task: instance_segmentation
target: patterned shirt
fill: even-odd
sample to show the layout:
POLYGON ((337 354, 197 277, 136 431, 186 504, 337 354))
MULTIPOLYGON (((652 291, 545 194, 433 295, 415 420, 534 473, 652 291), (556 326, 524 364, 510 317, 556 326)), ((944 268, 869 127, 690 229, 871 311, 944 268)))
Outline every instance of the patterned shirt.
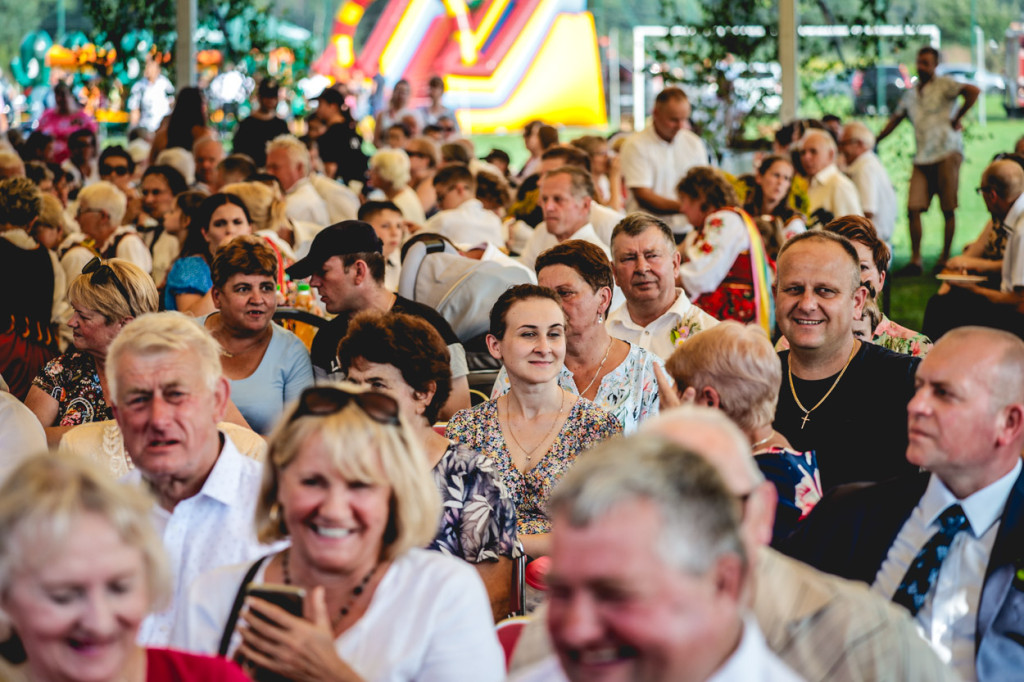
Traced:
POLYGON ((621 432, 622 428, 616 419, 589 401, 580 399, 574 404, 551 448, 533 467, 524 473, 515 466, 503 436, 496 398, 456 414, 448 423, 446 434, 448 438, 494 459, 503 483, 511 494, 516 507, 518 534, 548 533, 551 527, 544 508, 551 491, 581 453, 590 447, 621 432))
POLYGON ((452 444, 432 470, 433 476, 442 498, 442 515, 438 533, 428 548, 474 563, 496 560, 502 557, 516 558, 521 555, 516 539, 516 516, 513 501, 501 480, 493 459, 459 446, 452 444))
MULTIPOLYGON (((616 418, 627 435, 634 432, 644 420, 657 415, 659 410, 658 385, 653 366, 664 364, 659 357, 631 343, 630 350, 625 360, 603 377, 593 402, 616 418)), ((565 390, 577 395, 579 394, 572 372, 563 366, 559 376, 559 384, 565 390)), ((495 398, 509 391, 510 384, 503 366, 495 382, 491 397, 495 398)))
POLYGON ((897 109, 897 114, 905 114, 914 126, 917 151, 913 161, 914 165, 924 165, 936 163, 952 153, 963 153, 962 134, 952 127, 953 109, 964 85, 947 76, 934 76, 924 86, 919 82, 911 89, 904 92, 897 109))
POLYGON ((86 423, 113 419, 112 410, 105 400, 94 360, 91 355, 77 351, 71 351, 56 358, 47 363, 33 381, 33 384, 52 397, 58 402, 58 419, 57 426, 74 426, 86 423))

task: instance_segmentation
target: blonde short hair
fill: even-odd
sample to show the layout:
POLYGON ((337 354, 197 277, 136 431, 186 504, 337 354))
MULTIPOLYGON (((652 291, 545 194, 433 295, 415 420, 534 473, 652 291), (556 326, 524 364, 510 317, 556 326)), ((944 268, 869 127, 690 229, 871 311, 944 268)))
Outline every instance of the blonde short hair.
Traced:
POLYGON ((384 181, 389 182, 397 191, 408 185, 411 177, 409 157, 404 150, 396 149, 382 149, 374 154, 369 161, 370 168, 376 171, 384 181))
POLYGON ((292 164, 301 163, 303 167, 303 173, 308 174, 312 163, 310 152, 303 142, 294 136, 289 134, 282 134, 267 143, 266 148, 267 155, 274 150, 281 149, 286 151, 289 159, 292 164))
POLYGON ((286 204, 278 196, 271 187, 259 182, 241 182, 228 184, 220 188, 221 193, 234 195, 242 200, 248 210, 254 231, 269 230, 277 232, 280 227, 290 226, 286 213, 286 204))
MULTIPOLYGON (((420 444, 408 425, 403 422, 398 425, 383 424, 370 417, 354 400, 336 412, 325 416, 306 415, 295 419, 296 404, 289 409, 271 436, 255 520, 260 542, 267 543, 287 536, 287 529, 272 511, 278 501, 280 473, 296 459, 312 437, 319 436, 337 469, 348 479, 388 485, 391 489, 390 516, 383 540, 381 561, 393 560, 413 548, 427 546, 436 535, 441 511, 439 494, 420 444)), ((360 389, 349 384, 342 384, 346 391, 359 393, 360 389)))
POLYGON ((82 188, 77 196, 80 203, 85 202, 89 208, 101 210, 107 214, 111 225, 117 227, 121 225, 127 210, 127 198, 123 192, 111 182, 105 181, 98 181, 82 188))
POLYGON ((0 488, 0 594, 10 589, 13 574, 20 569, 32 569, 52 558, 49 554, 67 540, 76 521, 86 514, 97 514, 112 526, 125 544, 142 552, 151 609, 159 609, 168 601, 171 588, 171 572, 161 539, 151 524, 149 515, 154 502, 140 487, 119 483, 89 459, 70 455, 44 453, 26 459, 10 473, 0 488), (33 549, 45 547, 42 557, 33 549))
POLYGON ((182 352, 187 353, 205 380, 208 389, 213 391, 223 374, 221 362, 221 347, 207 330, 191 318, 175 310, 144 315, 125 325, 110 346, 107 355, 107 376, 111 395, 116 403, 118 399, 119 366, 125 355, 149 357, 182 352))
POLYGON ((103 262, 112 269, 128 294, 130 300, 126 301, 124 295, 114 282, 108 281, 101 285, 92 283, 92 274, 79 274, 71 283, 68 289, 68 299, 74 307, 95 311, 104 316, 108 324, 148 313, 157 312, 159 305, 158 293, 152 277, 141 268, 133 263, 123 259, 114 258, 103 262))
POLYGON ((678 346, 666 363, 666 369, 680 391, 691 386, 699 391, 707 385, 718 391, 722 411, 747 433, 755 428, 771 423, 774 417, 782 377, 781 362, 765 332, 756 325, 745 326, 735 321, 724 321, 694 336, 678 346))

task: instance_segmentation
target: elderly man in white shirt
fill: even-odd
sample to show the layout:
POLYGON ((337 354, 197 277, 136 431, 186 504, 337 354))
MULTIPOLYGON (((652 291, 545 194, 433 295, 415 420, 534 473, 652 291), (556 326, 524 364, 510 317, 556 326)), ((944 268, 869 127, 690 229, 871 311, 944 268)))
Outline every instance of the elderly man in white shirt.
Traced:
POLYGON ((481 202, 475 198, 476 181, 472 173, 467 167, 460 165, 450 165, 439 170, 433 180, 438 205, 441 210, 425 222, 424 231, 441 235, 458 244, 477 244, 485 242, 504 249, 506 241, 502 221, 496 214, 484 208, 481 202))
POLYGON ((217 426, 228 408, 230 386, 221 369, 219 346, 205 329, 180 313, 169 312, 144 315, 125 326, 109 349, 107 372, 114 413, 135 469, 125 477, 126 482, 145 486, 157 497, 151 519, 162 536, 174 577, 171 603, 166 610, 146 617, 138 641, 149 646, 166 646, 180 605, 191 582, 201 573, 225 565, 249 561, 275 549, 258 543, 252 518, 262 477, 262 465, 242 455, 217 426))
POLYGON ((665 222, 653 216, 640 212, 630 214, 614 229, 611 246, 613 271, 616 283, 627 301, 610 312, 607 323, 609 335, 637 345, 667 361, 677 345, 691 336, 718 323, 716 319, 692 304, 683 290, 675 286, 679 273, 680 255, 676 248, 672 231, 665 222))
POLYGON ((563 166, 543 173, 538 185, 538 205, 543 210, 544 222, 536 227, 520 257, 522 264, 532 269, 539 254, 557 244, 573 238, 597 244, 610 257, 608 246, 598 237, 590 220, 594 187, 591 176, 585 170, 571 166, 563 166))
POLYGON ((671 225, 673 232, 680 236, 690 231, 692 227, 681 211, 675 187, 690 168, 709 164, 707 149, 699 137, 686 128, 691 112, 691 105, 685 93, 680 88, 670 87, 661 91, 656 98, 650 125, 629 137, 622 148, 620 156, 622 174, 629 193, 626 207, 628 211, 644 211, 660 216, 671 225))
POLYGON ((311 159, 309 152, 303 143, 292 135, 281 135, 267 144, 266 171, 278 179, 285 194, 286 214, 292 220, 303 221, 323 227, 330 223, 329 213, 327 204, 317 191, 309 178, 311 159))
POLYGON ((824 130, 810 129, 801 140, 801 160, 805 173, 809 180, 808 197, 809 227, 823 227, 834 218, 845 215, 863 215, 857 188, 850 179, 841 173, 836 164, 837 146, 830 134, 824 130))
POLYGON ((846 172, 856 186, 865 217, 872 221, 879 237, 891 247, 896 217, 896 195, 889 175, 878 156, 873 150, 875 146, 875 135, 860 121, 851 121, 844 126, 839 144, 842 155, 846 162, 846 172))
POLYGON ((148 273, 153 274, 153 258, 142 237, 132 225, 121 225, 127 209, 127 196, 111 182, 100 181, 83 188, 78 195, 76 218, 82 231, 69 235, 59 247, 61 265, 69 282, 82 273, 82 268, 98 254, 105 259, 116 257, 132 262, 148 273))

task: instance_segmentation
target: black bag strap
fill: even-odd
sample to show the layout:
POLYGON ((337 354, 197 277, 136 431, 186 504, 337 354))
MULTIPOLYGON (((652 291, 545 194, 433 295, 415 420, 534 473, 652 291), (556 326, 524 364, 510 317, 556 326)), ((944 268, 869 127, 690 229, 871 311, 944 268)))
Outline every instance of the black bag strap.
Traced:
POLYGON ((234 602, 223 632, 218 651, 218 655, 222 657, 226 657, 231 640, 235 630, 235 625, 239 616, 241 608, 245 598, 246 589, 253 579, 261 566, 268 557, 262 557, 250 566, 242 581, 236 594, 234 602))

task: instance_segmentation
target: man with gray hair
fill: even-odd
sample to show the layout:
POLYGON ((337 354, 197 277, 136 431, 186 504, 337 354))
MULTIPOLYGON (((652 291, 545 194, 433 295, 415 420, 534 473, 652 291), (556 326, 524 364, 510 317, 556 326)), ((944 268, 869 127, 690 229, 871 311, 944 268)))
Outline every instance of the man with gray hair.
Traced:
POLYGON ((861 585, 823 573, 783 555, 767 546, 772 535, 777 497, 773 484, 766 482, 751 453, 749 440, 723 412, 704 407, 684 406, 664 411, 641 427, 641 433, 656 433, 683 447, 691 448, 717 469, 731 493, 743 501, 741 531, 752 568, 751 589, 753 611, 771 649, 809 681, 898 680, 905 682, 937 682, 957 679, 921 639, 910 617, 861 585))
POLYGON ((231 440, 217 429, 229 406, 230 384, 221 371, 220 347, 206 329, 176 311, 143 315, 124 327, 108 350, 107 373, 113 410, 135 469, 125 477, 126 482, 146 486, 156 498, 151 518, 161 534, 173 568, 174 580, 171 604, 163 612, 148 616, 140 630, 139 642, 155 646, 168 645, 178 606, 183 603, 187 588, 200 573, 222 566, 249 561, 274 549, 258 543, 252 519, 262 478, 262 465, 240 453, 231 440))
POLYGON ((537 258, 541 253, 554 246, 570 239, 578 239, 598 245, 611 258, 609 248, 598 236, 590 218, 595 190, 591 175, 586 170, 570 166, 561 166, 542 175, 538 184, 538 205, 543 212, 544 218, 543 226, 537 226, 520 256, 520 262, 533 269, 537 258))
POLYGON ((312 223, 321 228, 329 224, 329 215, 326 203, 317 192, 309 178, 311 163, 310 152, 303 143, 292 135, 280 135, 267 144, 266 172, 277 178, 285 195, 286 215, 292 220, 312 223))
POLYGON ((891 247, 897 210, 895 193, 889 175, 874 150, 875 144, 875 135, 860 121, 851 121, 844 126, 839 142, 839 148, 846 163, 846 172, 856 187, 865 217, 872 221, 879 237, 891 247))
POLYGON ((716 471, 699 456, 664 439, 647 435, 602 444, 580 459, 555 490, 548 505, 553 524, 547 626, 560 666, 550 657, 522 673, 521 680, 550 680, 697 681, 718 679, 789 681, 801 679, 769 650, 754 618, 745 612, 744 604, 749 576, 748 560, 740 532, 738 504, 716 471))
POLYGON ((76 217, 82 232, 69 235, 59 246, 60 262, 69 283, 80 274, 84 266, 96 256, 106 259, 117 257, 131 262, 148 273, 152 272, 153 260, 148 248, 134 226, 122 224, 127 208, 127 197, 116 185, 107 181, 99 181, 86 186, 79 193, 76 217))
POLYGON ((808 182, 808 227, 822 227, 833 219, 845 215, 863 215, 862 209, 856 188, 851 180, 841 173, 836 165, 837 147, 835 141, 827 131, 812 128, 802 137, 800 156, 808 182))

